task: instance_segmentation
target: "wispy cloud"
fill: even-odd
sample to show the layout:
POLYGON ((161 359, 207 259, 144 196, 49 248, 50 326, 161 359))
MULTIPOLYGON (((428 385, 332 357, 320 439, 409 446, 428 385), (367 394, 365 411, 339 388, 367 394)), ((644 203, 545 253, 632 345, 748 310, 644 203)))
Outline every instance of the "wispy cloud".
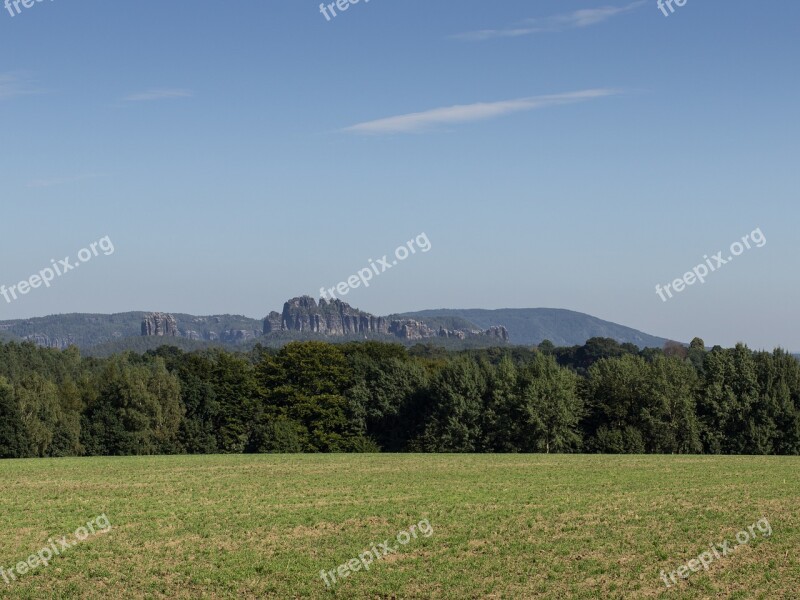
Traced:
POLYGON ((192 97, 193 91, 182 89, 157 89, 155 90, 148 90, 143 92, 132 94, 124 98, 123 101, 130 102, 155 101, 156 100, 192 97))
POLYGON ((466 41, 482 41, 499 38, 517 37, 539 33, 557 32, 569 29, 582 28, 601 23, 615 16, 637 9, 645 4, 644 0, 638 0, 625 6, 608 6, 590 9, 583 9, 544 18, 529 19, 516 26, 498 29, 489 29, 463 33, 451 36, 451 38, 466 41))
POLYGON ((535 96, 512 100, 487 103, 479 103, 439 108, 426 111, 385 118, 358 124, 345 128, 345 132, 361 134, 413 133, 428 130, 438 125, 462 123, 499 117, 507 114, 578 102, 615 95, 620 92, 609 89, 591 89, 576 92, 553 95, 535 96))
POLYGON ((105 174, 91 173, 90 174, 86 174, 59 178, 34 180, 28 183, 26 187, 31 188, 45 188, 88 180, 106 176, 105 174))
POLYGON ((26 75, 18 73, 0 73, 0 99, 6 99, 24 95, 40 93, 40 90, 35 87, 31 78, 26 75))

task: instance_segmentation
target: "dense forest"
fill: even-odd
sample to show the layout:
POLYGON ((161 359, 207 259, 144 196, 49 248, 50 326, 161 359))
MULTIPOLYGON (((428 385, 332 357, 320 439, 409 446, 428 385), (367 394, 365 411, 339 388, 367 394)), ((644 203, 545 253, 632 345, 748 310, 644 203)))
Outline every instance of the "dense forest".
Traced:
POLYGON ((356 342, 336 345, 318 341, 291 342, 279 350, 258 346, 243 354, 217 348, 191 352, 167 345, 141 354, 129 352, 104 358, 83 357, 75 347, 62 351, 40 348, 28 343, 0 343, 0 458, 193 453, 360 452, 468 452, 800 454, 800 361, 784 351, 754 352, 743 345, 707 350, 699 338, 686 347, 676 344, 648 350, 596 337, 582 346, 558 348, 547 341, 534 348, 513 347, 452 351, 428 344, 412 347, 376 342, 356 342))

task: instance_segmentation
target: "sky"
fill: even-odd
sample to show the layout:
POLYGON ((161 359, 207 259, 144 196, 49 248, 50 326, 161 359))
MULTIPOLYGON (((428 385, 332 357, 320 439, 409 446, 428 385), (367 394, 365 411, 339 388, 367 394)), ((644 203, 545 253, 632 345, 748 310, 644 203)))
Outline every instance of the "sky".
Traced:
POLYGON ((567 308, 682 342, 699 335, 707 343, 800 351, 800 286, 797 275, 800 103, 799 2, 690 1, 665 16, 655 1, 525 0, 479 1, 363 0, 335 13, 307 0, 245 0, 241 2, 53 0, 0 10, 0 142, 5 151, 0 167, 0 285, 20 283, 105 237, 114 247, 9 302, 0 295, 0 320, 76 312, 120 312, 137 310, 263 317, 290 298, 331 288, 423 233, 431 245, 340 297, 355 307, 377 314, 439 308, 567 308), (725 264, 663 301, 658 291, 719 253, 725 264), (731 243, 760 238, 729 262, 731 243))

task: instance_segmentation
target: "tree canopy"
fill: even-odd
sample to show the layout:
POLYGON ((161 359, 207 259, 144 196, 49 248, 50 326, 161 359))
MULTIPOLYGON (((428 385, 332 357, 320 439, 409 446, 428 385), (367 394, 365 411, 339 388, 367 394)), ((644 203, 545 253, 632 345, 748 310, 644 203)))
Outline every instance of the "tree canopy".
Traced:
POLYGON ((581 346, 560 348, 544 342, 536 348, 512 347, 450 351, 425 344, 410 348, 380 342, 354 342, 336 345, 318 341, 293 342, 276 351, 258 346, 246 354, 213 348, 189 352, 168 345, 140 354, 128 352, 104 358, 81 357, 75 348, 59 351, 14 342, 0 345, 0 458, 107 455, 308 452, 543 452, 770 454, 800 454, 800 362, 784 351, 754 352, 743 345, 707 350, 702 339, 695 338, 689 346, 643 349, 598 337, 581 346))

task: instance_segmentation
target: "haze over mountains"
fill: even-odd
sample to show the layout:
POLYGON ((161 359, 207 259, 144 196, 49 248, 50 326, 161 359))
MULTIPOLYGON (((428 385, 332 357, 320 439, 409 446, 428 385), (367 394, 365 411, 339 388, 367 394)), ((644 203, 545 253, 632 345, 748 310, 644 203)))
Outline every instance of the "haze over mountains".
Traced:
POLYGON ((438 309, 404 313, 381 317, 359 310, 339 301, 328 302, 304 296, 286 301, 281 313, 274 311, 262 320, 236 315, 199 316, 179 313, 151 313, 140 311, 111 314, 66 314, 27 319, 0 321, 0 339, 33 342, 41 346, 63 349, 73 345, 83 350, 93 350, 104 353, 128 349, 141 350, 167 343, 189 348, 211 345, 245 346, 257 343, 274 346, 296 339, 325 339, 329 341, 367 339, 412 343, 432 341, 450 346, 535 345, 547 339, 557 346, 582 345, 591 337, 609 337, 621 343, 632 343, 640 347, 663 347, 666 339, 574 311, 547 308, 486 310, 482 309, 438 309))

